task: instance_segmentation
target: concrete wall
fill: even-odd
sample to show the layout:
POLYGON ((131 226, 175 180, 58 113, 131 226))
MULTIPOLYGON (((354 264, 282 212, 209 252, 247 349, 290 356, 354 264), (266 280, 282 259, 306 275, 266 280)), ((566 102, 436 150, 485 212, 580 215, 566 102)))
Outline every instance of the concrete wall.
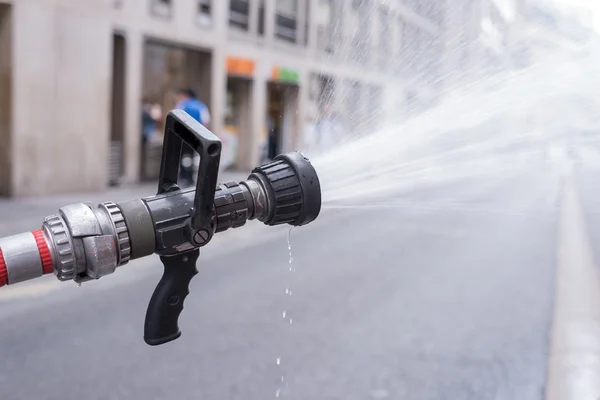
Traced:
POLYGON ((77 0, 59 0, 51 2, 44 0, 19 0, 13 4, 14 13, 13 38, 13 114, 12 139, 13 163, 12 178, 13 195, 18 196, 67 192, 100 190, 106 186, 110 117, 111 55, 112 33, 110 23, 106 16, 105 3, 99 0, 86 0, 85 4, 77 0))

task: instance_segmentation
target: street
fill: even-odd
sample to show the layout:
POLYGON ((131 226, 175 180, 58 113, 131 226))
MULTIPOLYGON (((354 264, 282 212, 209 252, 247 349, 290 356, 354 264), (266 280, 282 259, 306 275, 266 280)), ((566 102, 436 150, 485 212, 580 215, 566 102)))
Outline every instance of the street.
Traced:
MULTIPOLYGON (((252 222, 238 230, 225 232, 202 251, 180 322, 182 338, 160 347, 149 347, 142 341, 144 316, 150 296, 163 271, 157 256, 135 261, 108 277, 78 286, 49 277, 0 290, 0 398, 4 400, 95 399, 265 399, 278 397, 300 399, 543 399, 548 385, 548 364, 555 307, 561 300, 554 294, 561 223, 561 200, 566 178, 551 158, 529 158, 527 167, 519 173, 491 179, 475 178, 410 192, 385 207, 346 209, 325 207, 315 223, 291 231, 291 264, 287 241, 288 227, 268 227, 252 222)), ((597 204, 600 170, 590 162, 580 161, 571 174, 583 211, 595 254, 600 254, 600 208, 597 204)), ((16 220, 2 235, 38 227, 44 214, 38 208, 19 219, 9 203, 1 203, 0 211, 16 220)), ((573 149, 573 154, 591 158, 589 147, 600 154, 600 149, 590 145, 573 149)))

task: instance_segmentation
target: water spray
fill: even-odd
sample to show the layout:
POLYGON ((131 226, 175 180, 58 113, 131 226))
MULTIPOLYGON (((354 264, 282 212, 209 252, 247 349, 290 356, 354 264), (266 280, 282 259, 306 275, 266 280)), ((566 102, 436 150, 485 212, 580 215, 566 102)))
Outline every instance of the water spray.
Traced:
POLYGON ((210 242, 214 234, 244 226, 248 220, 256 219, 270 226, 284 224, 299 226, 312 222, 319 215, 321 207, 321 189, 317 173, 308 159, 296 152, 280 155, 271 162, 255 168, 246 181, 217 184, 221 150, 221 140, 182 110, 173 110, 167 116, 158 191, 154 196, 117 203, 105 202, 97 206, 87 203, 73 204, 60 208, 58 213, 45 218, 41 230, 0 238, 0 286, 11 285, 53 273, 60 281, 74 281, 79 284, 109 275, 131 260, 157 254, 164 266, 164 273, 150 300, 145 319, 144 338, 146 343, 153 346, 166 343, 181 337, 178 321, 191 279, 198 273, 196 264, 201 248, 210 242), (196 188, 182 189, 177 185, 182 146, 186 143, 200 155, 196 188))

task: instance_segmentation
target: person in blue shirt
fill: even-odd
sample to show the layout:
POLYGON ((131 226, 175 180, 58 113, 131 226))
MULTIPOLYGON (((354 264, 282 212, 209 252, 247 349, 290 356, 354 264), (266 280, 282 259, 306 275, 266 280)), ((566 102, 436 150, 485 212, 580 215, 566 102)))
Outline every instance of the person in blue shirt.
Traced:
MULTIPOLYGON (((204 103, 197 99, 193 89, 180 89, 177 93, 177 103, 176 108, 184 111, 200 123, 205 126, 210 123, 210 114, 208 108, 204 103)), ((194 185, 194 151, 190 146, 183 145, 180 169, 180 181, 183 187, 188 187, 194 185)))
POLYGON ((180 89, 177 94, 177 103, 176 108, 183 110, 203 125, 206 126, 210 123, 210 114, 207 106, 202 102, 196 98, 195 92, 191 89, 180 89))

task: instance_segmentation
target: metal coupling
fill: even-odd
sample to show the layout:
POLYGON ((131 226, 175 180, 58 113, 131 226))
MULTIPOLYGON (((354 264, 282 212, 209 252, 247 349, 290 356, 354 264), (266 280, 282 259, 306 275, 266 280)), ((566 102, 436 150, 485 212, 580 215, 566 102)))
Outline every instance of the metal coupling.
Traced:
POLYGON ((93 209, 89 204, 79 203, 66 206, 59 209, 59 213, 46 218, 42 229, 47 239, 52 257, 53 272, 61 281, 72 280, 79 282, 83 282, 102 277, 113 273, 118 266, 126 264, 130 260, 131 250, 129 235, 125 221, 118 207, 113 202, 106 202, 93 209))

